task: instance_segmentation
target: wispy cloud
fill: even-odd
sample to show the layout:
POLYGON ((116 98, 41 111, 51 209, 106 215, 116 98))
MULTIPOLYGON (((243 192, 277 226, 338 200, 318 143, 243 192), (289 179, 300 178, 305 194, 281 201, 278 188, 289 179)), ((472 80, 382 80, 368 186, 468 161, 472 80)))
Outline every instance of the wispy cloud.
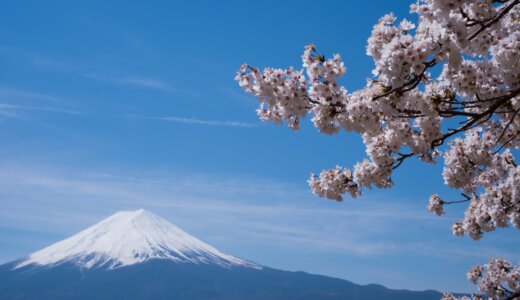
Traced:
POLYGON ((44 127, 52 127, 40 122, 38 122, 30 116, 29 112, 46 112, 73 115, 85 115, 84 113, 71 109, 67 108, 70 104, 70 102, 62 98, 44 93, 27 90, 16 89, 10 87, 0 86, 0 116, 4 119, 16 119, 34 123, 44 127))
POLYGON ((85 77, 111 84, 126 85, 144 88, 154 89, 158 90, 174 92, 177 91, 172 85, 164 81, 158 79, 142 77, 138 76, 123 76, 119 77, 88 73, 89 74, 84 74, 85 77))
POLYGON ((83 68, 79 64, 61 59, 57 59, 45 56, 38 54, 16 47, 0 46, 0 55, 6 56, 10 58, 21 62, 25 64, 29 63, 35 67, 38 68, 55 71, 64 72, 77 71, 83 68))
POLYGON ((237 90, 237 88, 233 88, 226 86, 221 86, 217 89, 229 97, 239 100, 240 102, 249 106, 252 105, 256 105, 258 101, 257 100, 256 98, 252 96, 247 94, 241 90, 237 90))
MULTIPOLYGON (((173 213, 179 217, 191 219, 188 223, 202 225, 198 220, 204 219, 218 223, 222 226, 236 228, 229 233, 240 231, 261 236, 265 239, 274 238, 282 242, 292 241, 319 249, 335 249, 342 252, 347 250, 353 254, 371 255, 382 251, 381 243, 365 242, 358 239, 370 231, 359 232, 355 230, 343 232, 340 226, 329 234, 329 238, 324 238, 322 226, 316 223, 314 228, 297 225, 306 219, 319 219, 324 216, 327 221, 334 219, 354 221, 359 218, 369 218, 375 220, 402 220, 404 215, 397 211, 393 215, 387 212, 383 215, 382 210, 390 211, 387 206, 375 211, 364 212, 335 208, 323 208, 316 207, 308 190, 282 183, 250 178, 224 178, 217 176, 170 175, 159 178, 144 178, 112 175, 105 173, 71 174, 67 171, 4 166, 0 171, 0 195, 6 199, 6 205, 11 212, 4 210, 3 221, 15 217, 19 221, 25 220, 29 221, 35 216, 41 216, 42 207, 49 206, 55 212, 72 210, 77 213, 77 206, 83 206, 85 214, 91 214, 102 207, 104 211, 110 211, 118 207, 137 208, 142 206, 168 214, 173 213), (342 247, 328 247, 340 240, 345 240, 342 247), (289 197, 297 197, 301 203, 290 202, 289 197), (12 210, 24 210, 23 214, 13 214, 12 210), (15 201, 21 198, 25 201, 15 201)), ((404 218, 413 218, 413 214, 407 214, 404 218)), ((64 219, 63 222, 74 221, 64 219)))
POLYGON ((41 111, 57 113, 75 115, 84 115, 84 113, 72 110, 57 108, 53 107, 39 106, 16 105, 4 103, 0 103, 0 113, 6 116, 9 116, 12 111, 41 111))
POLYGON ((394 242, 388 241, 368 240, 360 241, 359 237, 354 238, 343 235, 329 234, 324 235, 322 230, 303 227, 299 227, 268 224, 245 224, 244 226, 251 229, 249 234, 269 239, 274 243, 298 245, 310 249, 316 249, 328 253, 345 253, 349 255, 360 256, 379 256, 383 254, 396 251, 399 247, 394 242))
POLYGON ((85 73, 84 76, 91 79, 105 83, 115 85, 128 86, 153 90, 166 92, 174 94, 180 94, 191 97, 197 97, 202 94, 198 91, 179 88, 171 83, 167 81, 160 79, 151 77, 131 75, 124 75, 120 76, 116 75, 110 75, 94 73, 85 73))
MULTIPOLYGON (((299 245, 303 248, 328 253, 343 253, 356 256, 378 256, 410 251, 429 257, 465 257, 468 251, 462 247, 445 244, 438 245, 419 242, 410 236, 406 242, 398 242, 392 239, 395 230, 411 229, 415 226, 429 227, 447 223, 424 212, 413 209, 402 204, 385 201, 376 203, 368 202, 358 207, 338 207, 325 201, 316 203, 307 189, 279 182, 249 178, 223 178, 219 176, 165 175, 146 177, 134 177, 130 175, 116 175, 104 172, 73 174, 65 170, 41 168, 25 168, 4 166, 0 171, 0 195, 5 201, 5 209, 0 213, 3 225, 16 226, 31 224, 46 224, 54 230, 63 230, 62 223, 75 223, 78 229, 116 210, 144 207, 181 221, 186 226, 205 230, 210 237, 212 230, 205 227, 209 224, 228 233, 227 240, 245 235, 284 247, 299 245), (42 218, 41 209, 51 208, 49 218, 42 218), (83 217, 78 216, 78 207, 82 208, 83 217), (61 214, 59 223, 53 214, 61 214), (297 197, 298 202, 290 201, 297 197)), ((473 253, 473 257, 491 253, 483 247, 480 255, 473 253)))
MULTIPOLYGON (((34 67, 49 70, 74 74, 105 83, 115 85, 129 86, 179 94, 191 97, 197 97, 201 95, 201 91, 180 88, 165 80, 154 77, 130 74, 112 74, 106 71, 106 67, 102 65, 98 65, 93 67, 90 65, 56 59, 44 56, 13 47, 0 46, 0 55, 6 56, 24 63, 28 63, 34 67)), ((128 34, 127 38, 135 43, 141 44, 142 42, 128 34)), ((4 92, 0 86, 0 94, 4 92)), ((12 95, 14 91, 7 91, 12 95)))
POLYGON ((174 116, 158 117, 150 117, 132 114, 127 114, 126 117, 138 119, 144 119, 160 121, 180 123, 188 125, 195 125, 214 126, 237 127, 248 128, 257 127, 258 125, 256 124, 238 121, 228 120, 205 120, 193 118, 187 118, 174 116))
POLYGON ((0 99, 7 100, 15 100, 19 99, 30 100, 46 100, 56 102, 61 102, 62 100, 61 98, 54 96, 35 92, 16 89, 11 88, 7 87, 0 87, 0 99))

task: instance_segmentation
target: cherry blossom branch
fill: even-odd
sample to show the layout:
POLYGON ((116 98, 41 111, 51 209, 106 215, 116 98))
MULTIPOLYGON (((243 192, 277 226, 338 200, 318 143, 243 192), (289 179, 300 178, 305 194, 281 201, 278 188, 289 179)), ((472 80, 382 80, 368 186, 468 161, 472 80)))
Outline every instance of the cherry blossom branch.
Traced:
MULTIPOLYGON (((470 129, 474 126, 477 126, 489 120, 493 115, 496 110, 513 98, 520 94, 520 88, 518 88, 505 95, 493 98, 493 101, 497 101, 492 105, 485 111, 477 114, 473 116, 464 125, 445 134, 441 138, 435 139, 432 143, 431 147, 434 148, 443 144, 445 140, 454 135, 465 131, 470 129)), ((483 100, 488 101, 489 100, 483 100)))
POLYGON ((480 25, 480 28, 475 32, 468 37, 468 40, 472 40, 482 32, 497 22, 503 17, 511 10, 513 9, 513 7, 520 3, 520 0, 513 0, 510 4, 503 9, 494 17, 493 18, 481 21, 475 20, 476 24, 480 25))
POLYGON ((500 135, 496 140, 495 143, 498 143, 504 136, 507 130, 513 122, 515 118, 520 110, 520 108, 516 110, 515 110, 513 115, 508 122, 502 131, 500 135))
POLYGON ((392 169, 397 169, 406 159, 415 155, 412 151, 411 153, 404 154, 400 153, 397 153, 399 157, 396 160, 392 165, 392 169))
POLYGON ((448 204, 446 205, 453 204, 462 203, 467 202, 472 200, 473 199, 469 196, 463 193, 460 194, 465 198, 461 200, 451 201, 443 201, 443 204, 448 204))
POLYGON ((471 199, 462 199, 464 200, 452 201, 446 201, 442 203, 448 205, 452 204, 455 204, 467 202, 471 201, 471 199))
POLYGON ((505 299, 506 300, 514 300, 518 298, 516 297, 520 297, 520 292, 516 292, 518 293, 514 293, 510 295, 510 296, 505 299))
MULTIPOLYGON (((433 164, 441 154, 438 148, 450 141, 443 153, 444 167, 442 173, 445 184, 462 192, 462 200, 445 201, 435 194, 430 197, 428 209, 437 215, 443 215, 443 204, 469 203, 462 220, 453 223, 452 230, 455 236, 468 236, 478 241, 486 232, 512 225, 520 229, 520 201, 517 196, 520 183, 520 167, 515 163, 512 151, 520 147, 520 90, 518 78, 520 57, 517 22, 520 11, 518 4, 520 0, 468 0, 462 1, 420 0, 411 5, 411 11, 418 15, 418 26, 406 20, 396 24, 396 17, 392 14, 384 15, 373 29, 367 45, 367 54, 374 59, 373 77, 364 88, 351 92, 337 82, 345 75, 346 68, 338 53, 327 59, 317 52, 313 44, 306 46, 302 58, 302 70, 266 68, 262 71, 244 65, 237 73, 236 79, 241 87, 258 98, 260 103, 257 113, 260 119, 278 124, 286 123, 291 130, 297 130, 301 120, 310 114, 315 127, 323 134, 334 134, 341 130, 360 134, 366 147, 367 158, 355 164, 352 170, 338 166, 311 176, 308 182, 314 194, 340 202, 346 193, 355 198, 362 194, 363 189, 392 187, 392 172, 411 157, 433 164), (440 64, 441 72, 433 78, 429 71, 440 64), (493 34, 474 39, 491 28, 493 34), (454 128, 446 127, 451 121, 459 122, 454 128), (460 13, 462 18, 452 15, 460 13)), ((493 300, 520 298, 520 266, 507 274, 502 271, 508 263, 499 259, 492 259, 488 265, 468 272, 468 277, 480 290, 493 300)), ((459 298, 446 294, 444 300, 454 300, 459 298)), ((473 299, 484 299, 479 295, 473 295, 473 299)))
POLYGON ((418 74, 417 75, 413 74, 413 78, 404 84, 398 87, 392 88, 388 91, 376 96, 371 99, 373 100, 377 100, 381 98, 385 97, 393 93, 397 93, 402 94, 406 92, 410 91, 417 87, 418 85, 424 77, 426 72, 429 68, 431 68, 436 65, 436 61, 437 60, 433 59, 432 60, 427 62, 423 62, 424 66, 423 70, 418 74))
POLYGON ((511 142, 520 135, 520 131, 519 131, 516 133, 499 147, 498 149, 493 152, 493 154, 497 154, 498 153, 511 142))

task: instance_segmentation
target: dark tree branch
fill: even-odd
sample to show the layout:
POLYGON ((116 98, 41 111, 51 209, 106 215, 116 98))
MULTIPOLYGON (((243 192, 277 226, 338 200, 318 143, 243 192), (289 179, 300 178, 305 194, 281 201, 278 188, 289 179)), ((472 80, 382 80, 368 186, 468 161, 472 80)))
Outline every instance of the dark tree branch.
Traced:
POLYGON ((513 300, 518 299, 519 296, 520 298, 520 292, 519 292, 512 294, 503 300, 513 300))
POLYGON ((405 160, 410 157, 414 155, 414 153, 412 152, 410 153, 405 154, 399 153, 397 153, 399 157, 396 160, 392 166, 392 169, 395 169, 399 167, 404 161, 405 160))
POLYGON ((513 115, 510 119, 505 127, 502 131, 500 135, 495 142, 496 143, 498 143, 504 136, 507 130, 510 126, 514 120, 520 110, 520 108, 516 110, 513 115))
POLYGON ((499 153, 502 149, 515 139, 517 137, 520 135, 520 131, 517 132, 517 133, 513 135, 513 136, 500 146, 497 150, 492 153, 494 154, 499 153))
POLYGON ((471 201, 471 197, 463 193, 461 193, 461 194, 465 199, 453 201, 443 201, 443 204, 448 204, 446 205, 460 203, 471 201))
POLYGON ((497 22, 509 12, 515 6, 520 3, 520 0, 513 0, 512 2, 503 9, 495 16, 492 18, 484 20, 481 20, 481 21, 468 18, 467 14, 463 13, 462 9, 461 8, 461 12, 466 19, 468 19, 468 22, 472 22, 472 25, 468 25, 468 26, 479 25, 479 29, 469 36, 468 39, 470 41, 472 40, 482 32, 497 22))
POLYGON ((465 131, 480 125, 488 121, 498 109, 504 105, 510 100, 520 94, 520 88, 518 88, 505 95, 493 98, 495 102, 486 110, 482 112, 470 117, 464 124, 464 125, 456 129, 452 129, 441 137, 433 141, 431 147, 432 149, 443 144, 445 140, 454 135, 465 131))
POLYGON ((425 76, 426 71, 430 68, 436 65, 436 61, 437 60, 433 59, 431 61, 425 62, 422 64, 426 65, 420 73, 416 75, 414 73, 412 77, 409 81, 398 87, 392 88, 388 91, 372 98, 372 100, 377 100, 381 98, 385 97, 393 93, 399 93, 401 94, 407 92, 416 88, 425 76))

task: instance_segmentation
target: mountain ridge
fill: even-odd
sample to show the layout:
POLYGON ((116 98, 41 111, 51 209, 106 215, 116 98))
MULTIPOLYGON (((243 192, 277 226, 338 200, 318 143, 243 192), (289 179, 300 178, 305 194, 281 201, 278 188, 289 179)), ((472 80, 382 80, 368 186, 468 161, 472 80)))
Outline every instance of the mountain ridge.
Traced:
POLYGON ((395 290, 376 284, 358 285, 347 280, 302 272, 283 271, 256 264, 224 253, 190 235, 171 223, 145 210, 119 212, 72 236, 33 253, 27 257, 0 266, 0 299, 27 300, 31 299, 94 300, 115 299, 138 300, 152 299, 201 300, 257 300, 330 300, 334 299, 369 300, 438 300, 442 296, 439 292, 431 290, 425 291, 395 290))
POLYGON ((33 265, 6 272, 0 266, 0 298, 24 300, 34 299, 45 300, 94 300, 115 299, 138 300, 151 299, 202 300, 333 300, 345 299, 357 300, 439 300, 441 293, 432 290, 424 291, 394 290, 378 285, 359 285, 343 279, 311 274, 302 271, 294 272, 278 270, 267 267, 256 269, 239 266, 225 267, 209 264, 177 263, 170 260, 153 259, 146 262, 113 269, 94 268, 82 270, 70 262, 51 267, 33 265))

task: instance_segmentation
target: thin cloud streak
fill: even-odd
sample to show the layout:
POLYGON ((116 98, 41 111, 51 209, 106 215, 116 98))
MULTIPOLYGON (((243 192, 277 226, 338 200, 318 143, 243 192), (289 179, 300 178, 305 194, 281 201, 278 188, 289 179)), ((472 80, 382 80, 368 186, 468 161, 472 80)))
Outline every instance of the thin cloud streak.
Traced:
POLYGON ((166 91, 177 91, 174 87, 167 83, 161 80, 150 78, 133 76, 125 77, 120 77, 108 76, 88 73, 83 76, 99 81, 112 84, 125 85, 135 86, 138 87, 147 88, 166 91))
POLYGON ((297 228, 289 226, 266 224, 244 224, 244 226, 251 229, 251 233, 257 236, 269 239, 274 242, 278 242, 282 245, 289 243, 296 244, 309 248, 331 253, 346 253, 352 255, 368 257, 380 255, 398 250, 398 246, 395 243, 386 241, 360 241, 360 237, 340 235, 335 233, 328 235, 324 235, 323 231, 301 228, 297 228))
POLYGON ((39 106, 16 105, 4 103, 0 103, 0 113, 4 115, 9 115, 8 112, 11 111, 16 111, 20 110, 25 111, 42 111, 58 113, 76 115, 85 115, 84 113, 72 110, 63 109, 51 107, 39 106))
POLYGON ((25 64, 29 64, 37 68, 48 70, 63 72, 70 72, 79 70, 83 68, 82 66, 72 62, 61 59, 56 59, 31 52, 25 50, 17 47, 0 46, 0 55, 5 56, 25 64))
MULTIPOLYGON (((437 246, 412 240, 397 243, 391 239, 394 230, 403 226, 413 226, 419 223, 425 226, 438 226, 437 221, 425 213, 417 212, 392 202, 379 202, 376 206, 361 210, 350 207, 345 209, 316 206, 309 195, 307 198, 300 196, 309 192, 300 188, 275 182, 271 184, 266 180, 228 179, 217 177, 180 176, 139 178, 112 175, 108 173, 71 173, 66 170, 26 168, 4 166, 0 171, 0 195, 5 201, 5 209, 0 214, 3 225, 25 229, 44 228, 49 232, 71 234, 71 228, 80 229, 120 209, 134 209, 143 207, 159 213, 170 220, 182 220, 188 228, 200 228, 204 231, 229 232, 222 243, 232 243, 240 236, 255 237, 256 242, 267 241, 281 248, 299 245, 304 249, 327 253, 342 253, 357 257, 385 256, 400 253, 418 253, 422 256, 452 259, 468 257, 466 249, 452 245, 437 246), (41 210, 47 207, 60 207, 49 212, 42 218, 41 210), (299 202, 291 205, 288 201, 290 196, 299 198, 299 202), (82 207, 81 213, 77 213, 77 207, 82 207), (211 229, 207 229, 207 224, 213 224, 211 229), (199 223, 202 219, 207 221, 203 224, 199 223)), ((472 255, 483 258, 493 251, 487 250, 472 255)))
MULTIPOLYGON (((109 84, 131 86, 156 90, 173 93, 181 93, 185 95, 195 97, 200 96, 200 92, 192 90, 180 89, 169 83, 163 80, 148 77, 132 75, 115 76, 96 73, 84 73, 92 67, 66 61, 58 60, 28 52, 24 50, 12 47, 8 47, 0 46, 0 55, 2 55, 17 59, 26 63, 28 62, 35 67, 50 70, 68 73, 72 73, 109 84)), ((26 93, 23 95, 23 91, 17 95, 27 96, 36 96, 39 98, 46 98, 51 99, 44 95, 26 93)), ((0 87, 0 96, 7 92, 12 95, 17 91, 6 89, 0 87)))
POLYGON ((235 88, 233 88, 225 86, 221 86, 217 88, 223 93, 230 97, 238 100, 243 104, 247 105, 248 106, 253 106, 257 104, 257 100, 255 97, 248 95, 244 92, 242 90, 238 90, 235 88))
POLYGON ((160 117, 151 117, 143 116, 132 114, 127 114, 126 117, 140 119, 145 119, 161 121, 170 122, 180 123, 188 125, 194 125, 215 126, 234 127, 249 128, 258 127, 258 125, 256 124, 244 122, 228 120, 205 120, 193 118, 187 118, 174 116, 160 117))
POLYGON ((94 73, 87 73, 82 76, 92 79, 105 83, 115 85, 128 86, 149 89, 153 90, 166 92, 174 94, 183 94, 187 96, 194 97, 200 96, 201 94, 199 91, 180 89, 170 83, 160 79, 141 76, 128 75, 120 76, 106 75, 94 73))
MULTIPOLYGON (((25 214, 0 213, 5 222, 16 215, 16 223, 28 224, 32 222, 49 224, 53 228, 57 226, 56 222, 50 224, 44 219, 34 220, 41 217, 42 206, 61 207, 53 213, 63 213, 62 222, 78 222, 67 217, 68 208, 87 205, 89 209, 81 211, 90 216, 94 216, 92 209, 98 210, 97 205, 103 203, 104 211, 123 207, 127 208, 148 207, 153 211, 174 212, 184 217, 188 216, 197 224, 201 218, 215 221, 223 226, 236 228, 235 234, 253 234, 267 240, 276 240, 281 245, 288 243, 297 243, 313 249, 324 251, 334 250, 363 256, 380 254, 391 248, 385 243, 360 240, 360 231, 356 230, 349 232, 331 232, 325 240, 319 226, 315 229, 299 228, 286 224, 287 221, 299 223, 303 219, 331 215, 329 210, 317 210, 313 207, 307 207, 303 204, 294 206, 277 204, 250 204, 232 199, 228 201, 229 186, 219 178, 207 179, 209 185, 199 184, 196 189, 199 195, 193 195, 193 187, 188 179, 184 181, 170 180, 170 186, 158 185, 154 179, 138 181, 106 180, 95 180, 87 176, 56 174, 56 171, 36 171, 29 169, 22 170, 8 167, 0 171, 0 190, 13 199, 5 202, 10 211, 21 210, 25 214), (15 201, 17 197, 24 198, 23 202, 15 201), (269 220, 269 226, 264 224, 265 220, 269 220), (341 246, 332 247, 341 241, 341 246), (219 188, 219 181, 225 184, 219 188)), ((256 185, 248 181, 241 183, 249 188, 241 192, 233 191, 237 198, 249 198, 259 194, 261 198, 286 198, 278 189, 299 194, 292 186, 273 185, 273 189, 266 192, 264 183, 256 185)), ((344 216, 338 217, 353 222, 358 216, 353 215, 348 218, 344 216)), ((367 218, 381 219, 380 214, 372 217, 368 213, 367 218)))
POLYGON ((0 87, 0 99, 21 99, 40 100, 57 101, 62 102, 61 98, 50 95, 28 91, 16 89, 5 87, 0 87))

